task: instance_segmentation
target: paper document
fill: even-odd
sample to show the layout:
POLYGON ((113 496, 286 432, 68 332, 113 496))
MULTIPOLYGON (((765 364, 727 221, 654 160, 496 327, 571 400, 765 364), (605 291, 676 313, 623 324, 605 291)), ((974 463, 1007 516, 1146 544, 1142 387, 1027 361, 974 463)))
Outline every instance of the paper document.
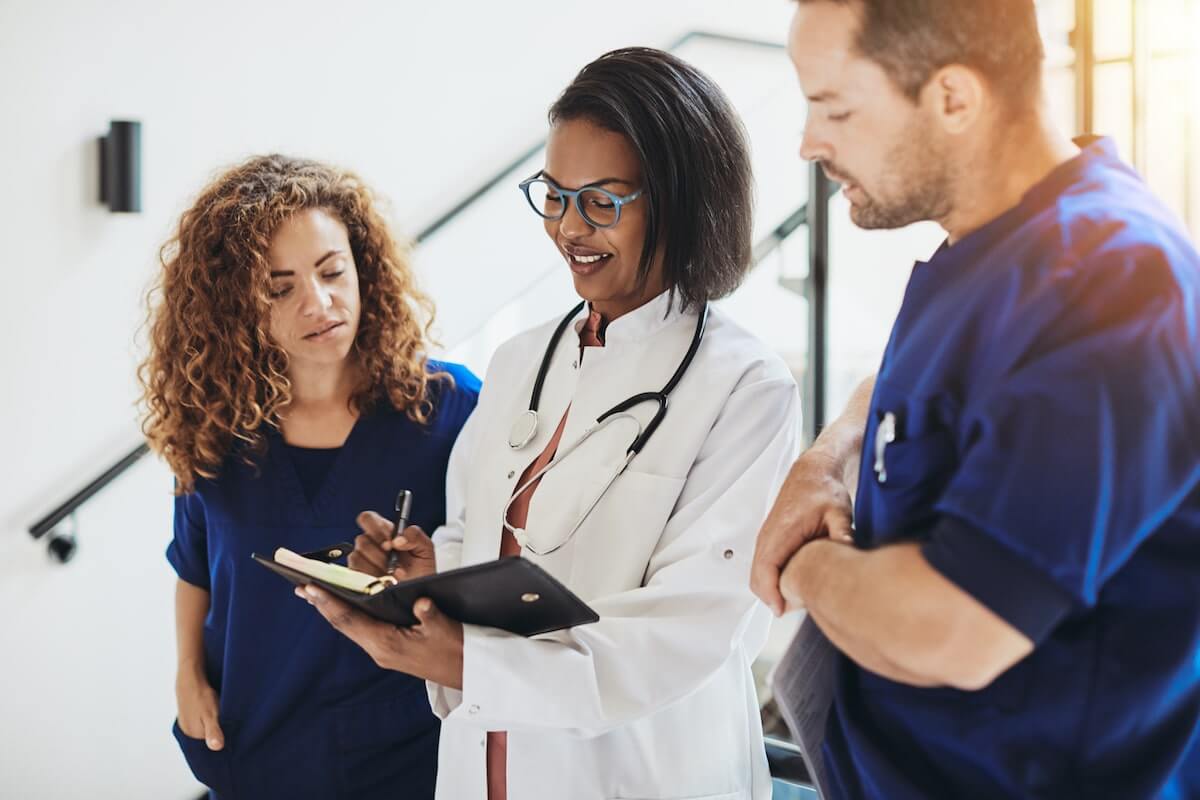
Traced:
POLYGON ((280 547, 276 550, 274 556, 275 561, 311 577, 320 579, 349 590, 366 594, 374 594, 395 583, 395 579, 389 576, 373 576, 336 564, 319 561, 299 555, 288 549, 280 547))
POLYGON ((806 616, 784 655, 775 669, 772 684, 773 694, 805 762, 806 767, 821 798, 829 798, 823 753, 826 724, 833 698, 838 652, 811 618, 806 616))

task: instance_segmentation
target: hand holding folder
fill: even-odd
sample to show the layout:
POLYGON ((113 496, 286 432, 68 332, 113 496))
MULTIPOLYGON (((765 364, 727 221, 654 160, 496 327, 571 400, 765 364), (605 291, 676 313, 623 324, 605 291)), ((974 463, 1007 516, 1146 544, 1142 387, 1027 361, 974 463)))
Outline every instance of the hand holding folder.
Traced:
POLYGON ((429 598, 441 612, 457 622, 497 628, 525 636, 534 635, 597 621, 599 616, 572 592, 538 566, 523 558, 506 558, 398 582, 390 576, 377 577, 329 562, 350 551, 350 545, 344 543, 300 556, 282 548, 269 558, 253 553, 254 560, 298 586, 314 584, 376 619, 404 627, 419 623, 412 607, 421 598, 429 598))

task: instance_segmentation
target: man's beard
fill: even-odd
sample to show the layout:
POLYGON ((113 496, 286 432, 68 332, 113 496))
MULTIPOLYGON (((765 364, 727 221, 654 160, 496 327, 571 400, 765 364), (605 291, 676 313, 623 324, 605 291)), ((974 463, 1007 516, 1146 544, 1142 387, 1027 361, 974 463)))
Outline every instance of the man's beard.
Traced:
POLYGON ((882 198, 869 194, 861 184, 851 180, 865 199, 851 205, 850 217, 857 226, 864 229, 895 229, 926 220, 942 221, 951 211, 952 166, 940 147, 933 143, 927 132, 914 122, 885 159, 890 168, 879 184, 890 189, 888 197, 882 198))

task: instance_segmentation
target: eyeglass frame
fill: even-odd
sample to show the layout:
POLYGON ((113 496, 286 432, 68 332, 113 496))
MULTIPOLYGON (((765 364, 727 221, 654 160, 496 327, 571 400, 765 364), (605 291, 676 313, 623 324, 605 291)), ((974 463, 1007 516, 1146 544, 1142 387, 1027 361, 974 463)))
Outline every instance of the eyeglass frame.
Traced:
POLYGON ((575 190, 565 189, 547 177, 541 169, 536 174, 522 181, 518 185, 524 194, 530 207, 543 219, 553 221, 564 219, 573 199, 576 210, 582 219, 591 227, 601 229, 611 229, 619 223, 623 206, 636 200, 643 194, 641 187, 630 194, 622 196, 596 185, 587 185, 575 190), (583 192, 599 192, 613 202, 615 211, 614 221, 602 225, 589 218, 578 198, 583 192), (530 187, 532 183, 539 180, 554 188, 564 200, 562 211, 556 216, 548 216, 537 208, 530 194, 530 187))

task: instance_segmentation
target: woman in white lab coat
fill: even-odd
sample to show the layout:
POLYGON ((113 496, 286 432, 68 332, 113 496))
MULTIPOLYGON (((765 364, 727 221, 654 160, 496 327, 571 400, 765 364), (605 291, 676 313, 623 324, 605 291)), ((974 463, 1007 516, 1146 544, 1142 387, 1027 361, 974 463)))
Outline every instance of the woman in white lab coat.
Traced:
POLYGON ((428 678, 432 708, 442 719, 437 797, 458 799, 767 798, 770 788, 751 664, 763 643, 770 615, 747 588, 755 536, 798 449, 799 405, 796 383, 779 357, 720 313, 706 305, 736 288, 750 264, 751 178, 745 134, 728 100, 706 76, 668 53, 640 48, 611 52, 584 68, 551 108, 545 169, 521 185, 586 301, 553 342, 562 315, 501 345, 488 368, 480 400, 454 449, 448 470, 448 523, 429 538, 414 526, 393 542, 387 520, 367 514, 351 565, 379 574, 391 549, 401 554, 400 579, 518 554, 538 564, 573 590, 601 616, 597 623, 529 638, 455 622, 424 601, 417 602, 418 626, 401 630, 372 620, 312 587, 300 593, 382 665, 428 678), (634 395, 662 390, 685 363, 660 424, 629 462, 630 444, 653 425, 657 402, 638 402, 575 446, 603 413, 634 395), (546 372, 537 401, 531 398, 543 363, 546 372), (530 435, 527 425, 533 405, 541 422, 530 435))

